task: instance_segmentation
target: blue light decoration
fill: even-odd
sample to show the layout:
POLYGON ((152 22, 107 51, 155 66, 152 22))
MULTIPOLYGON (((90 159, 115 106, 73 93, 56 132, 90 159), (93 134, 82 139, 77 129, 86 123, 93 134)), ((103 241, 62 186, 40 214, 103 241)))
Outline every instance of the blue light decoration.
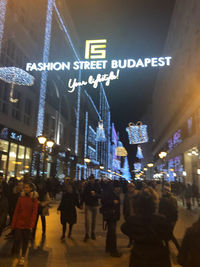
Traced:
MULTIPOLYGON (((40 92, 39 102, 38 113, 37 128, 36 137, 41 135, 43 134, 44 118, 45 109, 46 95, 46 89, 47 81, 48 71, 44 70, 46 71, 42 71, 41 79, 40 92)), ((51 35, 52 21, 52 16, 54 0, 48 0, 47 7, 46 23, 45 30, 44 46, 43 51, 43 63, 48 63, 50 48, 51 35)))
POLYGON ((142 122, 139 121, 135 124, 133 123, 129 123, 129 125, 126 129, 126 130, 128 133, 129 140, 129 144, 137 144, 144 143, 148 142, 147 125, 143 125, 142 122))
POLYGON ((106 140, 104 128, 103 120, 100 120, 98 123, 97 131, 96 136, 96 141, 99 142, 105 142, 106 140))
POLYGON ((22 69, 15 67, 0 67, 0 79, 8 83, 12 83, 20 85, 32 86, 34 83, 35 78, 31 75, 22 69))
POLYGON ((168 146, 170 152, 172 150, 180 144, 182 143, 182 138, 181 129, 177 130, 174 134, 168 141, 168 146))
POLYGON ((118 146, 116 147, 115 154, 116 156, 125 157, 128 155, 128 154, 121 141, 118 141, 118 146))
MULTIPOLYGON (((87 155, 87 147, 88 131, 88 112, 86 112, 85 119, 85 133, 84 148, 84 156, 86 159, 87 155)), ((87 165, 85 161, 84 163, 84 177, 86 180, 87 176, 87 165)))
MULTIPOLYGON (((79 134, 79 130, 80 112, 80 102, 81 90, 81 86, 78 87, 77 102, 77 111, 76 124, 75 141, 75 154, 78 155, 78 148, 79 134)), ((61 26, 69 42, 72 49, 77 60, 80 61, 80 59, 73 44, 72 40, 65 25, 61 16, 56 5, 56 3, 54 0, 54 7, 61 26)), ((81 79, 81 70, 79 70, 78 80, 80 83, 81 79)))
POLYGON ((138 163, 134 163, 134 169, 136 173, 141 171, 142 166, 141 163, 137 162, 138 163))
MULTIPOLYGON (((78 151, 79 135, 79 130, 80 114, 80 106, 81 90, 81 86, 78 87, 77 102, 77 106, 76 121, 76 126, 75 141, 75 154, 78 155, 78 151)), ((79 69, 79 75, 78 79, 80 82, 81 78, 81 72, 79 69)))
POLYGON ((8 0, 0 0, 0 53, 1 55, 1 50, 3 37, 4 31, 5 18, 6 14, 6 9, 8 0))
POLYGON ((139 159, 143 159, 144 157, 143 156, 142 149, 140 145, 138 145, 137 148, 137 152, 136 157, 139 159))
POLYGON ((131 179, 131 175, 129 170, 129 166, 127 157, 125 157, 124 163, 122 171, 122 177, 126 179, 126 180, 130 180, 131 179))

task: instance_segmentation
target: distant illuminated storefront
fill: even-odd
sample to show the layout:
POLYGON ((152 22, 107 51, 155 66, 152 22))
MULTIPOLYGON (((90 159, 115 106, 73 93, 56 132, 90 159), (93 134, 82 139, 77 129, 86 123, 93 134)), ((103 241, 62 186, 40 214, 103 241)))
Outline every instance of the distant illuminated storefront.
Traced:
POLYGON ((10 179, 11 177, 15 177, 18 179, 22 178, 25 173, 29 173, 30 169, 32 155, 32 151, 33 141, 30 137, 23 135, 18 132, 11 130, 13 129, 5 128, 0 126, 0 174, 7 179, 10 179))

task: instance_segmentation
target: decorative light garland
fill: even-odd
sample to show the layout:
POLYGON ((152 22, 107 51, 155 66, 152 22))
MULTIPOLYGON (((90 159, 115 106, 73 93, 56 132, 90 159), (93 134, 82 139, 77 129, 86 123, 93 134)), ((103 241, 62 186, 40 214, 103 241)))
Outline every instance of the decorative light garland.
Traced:
POLYGON ((0 55, 1 53, 2 42, 4 31, 5 18, 6 12, 6 8, 8 0, 0 0, 0 55))
POLYGON ((12 83, 20 85, 32 86, 34 84, 34 80, 35 78, 31 75, 22 69, 15 67, 0 67, 0 79, 8 83, 12 83))
MULTIPOLYGON (((43 131, 44 121, 45 105, 46 99, 46 89, 48 72, 47 71, 43 71, 42 73, 40 89, 39 105, 38 112, 37 129, 36 136, 42 135, 43 131)), ((54 0, 48 0, 47 9, 46 21, 45 32, 44 46, 43 53, 43 61, 44 63, 48 63, 50 47, 51 34, 52 20, 52 15, 54 0)))

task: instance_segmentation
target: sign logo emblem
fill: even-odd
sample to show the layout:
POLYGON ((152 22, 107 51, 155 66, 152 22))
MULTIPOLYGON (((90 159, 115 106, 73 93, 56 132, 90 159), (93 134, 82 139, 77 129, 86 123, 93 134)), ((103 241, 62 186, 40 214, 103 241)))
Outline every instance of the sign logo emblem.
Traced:
POLYGON ((85 59, 105 59, 106 57, 106 46, 107 40, 105 39, 100 39, 98 40, 86 40, 85 47, 85 59))

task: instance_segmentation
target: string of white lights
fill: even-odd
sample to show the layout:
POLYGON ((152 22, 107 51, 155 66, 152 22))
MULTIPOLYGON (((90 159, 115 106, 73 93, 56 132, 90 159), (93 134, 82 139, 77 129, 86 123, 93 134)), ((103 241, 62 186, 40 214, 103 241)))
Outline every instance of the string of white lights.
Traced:
POLYGON ((6 12, 6 8, 8 0, 0 0, 0 55, 1 53, 2 42, 4 31, 5 18, 6 12))
POLYGON ((1 67, 0 70, 0 79, 8 83, 12 83, 20 85, 32 86, 34 84, 34 80, 35 78, 31 75, 22 69, 14 67, 1 67))
MULTIPOLYGON (((44 118, 45 109, 46 95, 47 79, 48 73, 47 71, 43 71, 41 76, 40 94, 39 101, 38 116, 37 125, 37 129, 36 136, 42 135, 43 134, 44 118)), ((52 21, 52 15, 54 0, 48 0, 47 9, 46 21, 45 32, 44 44, 43 53, 43 61, 44 63, 48 63, 50 48, 51 35, 52 21)))
POLYGON ((69 41, 71 47, 74 53, 77 60, 80 61, 80 59, 77 53, 72 41, 67 29, 60 14, 56 5, 56 2, 54 2, 54 7, 60 23, 69 41))

